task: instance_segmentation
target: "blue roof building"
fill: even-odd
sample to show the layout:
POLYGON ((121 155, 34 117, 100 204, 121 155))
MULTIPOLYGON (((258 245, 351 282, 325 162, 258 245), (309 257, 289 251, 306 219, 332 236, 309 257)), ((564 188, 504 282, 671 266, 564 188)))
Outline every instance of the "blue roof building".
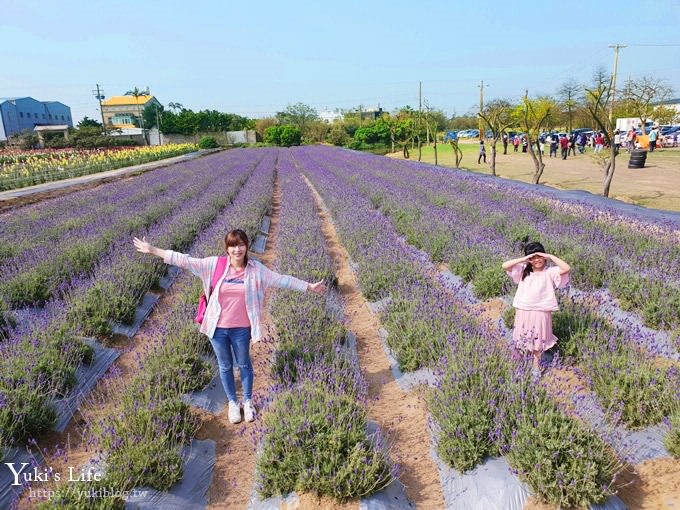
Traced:
POLYGON ((54 101, 38 101, 31 97, 14 97, 12 98, 0 98, 0 141, 6 140, 11 136, 26 130, 32 131, 36 126, 63 125, 73 127, 70 107, 60 102, 54 101))

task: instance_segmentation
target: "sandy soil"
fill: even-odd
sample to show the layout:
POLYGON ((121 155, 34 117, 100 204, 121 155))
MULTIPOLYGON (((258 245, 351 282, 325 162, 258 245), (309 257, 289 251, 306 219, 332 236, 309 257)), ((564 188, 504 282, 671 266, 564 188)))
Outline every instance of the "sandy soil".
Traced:
MULTIPOLYGON (((247 508, 253 492, 256 457, 257 428, 262 419, 259 415, 254 423, 241 422, 235 425, 228 422, 226 407, 218 416, 209 415, 197 435, 198 439, 210 438, 216 441, 216 460, 211 487, 208 494, 208 510, 229 509, 242 509, 247 508)), ((271 383, 270 366, 274 348, 274 340, 270 338, 251 345, 251 355, 254 371, 253 400, 256 406, 271 383)), ((271 267, 276 259, 275 247, 280 215, 281 192, 277 175, 275 182, 272 203, 272 211, 269 234, 264 253, 258 257, 266 266, 271 267)), ((265 329, 274 330, 267 312, 266 304, 270 297, 267 290, 263 318, 263 324, 265 329)), ((237 390, 241 388, 237 370, 235 372, 237 390)))
POLYGON ((348 328, 356 334, 361 370, 368 383, 369 398, 372 402, 369 408, 369 418, 379 424, 388 437, 395 458, 402 466, 401 482, 405 485, 408 498, 423 509, 442 509, 444 504, 438 473, 430 454, 430 444, 427 423, 428 414, 423 396, 415 392, 407 393, 400 389, 393 377, 378 334, 380 326, 379 319, 368 310, 365 299, 360 291, 354 274, 349 267, 349 255, 340 242, 334 227, 321 207, 322 199, 307 180, 313 191, 323 223, 324 233, 331 257, 335 265, 340 292, 346 302, 345 311, 348 328))
MULTIPOLYGON (((661 209, 680 211, 680 148, 671 148, 648 154, 646 166, 642 169, 628 169, 629 154, 622 152, 616 160, 616 167, 609 196, 630 203, 661 209)), ((592 149, 584 155, 571 156, 566 160, 544 156, 545 168, 540 183, 562 189, 579 189, 588 191, 594 194, 601 194, 603 185, 603 175, 598 164, 593 160, 592 149)), ((534 170, 533 161, 528 153, 514 153, 510 147, 507 155, 502 155, 502 144, 499 144, 496 162, 496 172, 498 176, 530 183, 534 170)), ((477 164, 476 146, 462 145, 464 155, 461 166, 472 171, 487 174, 491 173, 489 164, 477 164)), ((438 145, 438 161, 440 165, 453 167, 455 162, 449 145, 438 145)), ((432 147, 424 147, 422 162, 434 163, 432 147)), ((389 158, 403 159, 402 152, 388 154, 389 158)), ((417 151, 411 153, 411 159, 417 159, 417 151)), ((490 162, 490 148, 486 160, 490 162)))

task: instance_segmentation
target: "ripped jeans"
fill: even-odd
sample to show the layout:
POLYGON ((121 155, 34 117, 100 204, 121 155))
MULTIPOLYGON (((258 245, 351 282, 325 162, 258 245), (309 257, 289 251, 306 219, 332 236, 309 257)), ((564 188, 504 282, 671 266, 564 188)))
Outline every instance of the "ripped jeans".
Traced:
POLYGON ((244 401, 250 400, 252 396, 253 378, 253 368, 249 353, 251 337, 251 327, 237 327, 235 328, 216 328, 215 332, 210 341, 217 357, 220 378, 226 394, 230 401, 237 401, 234 375, 233 371, 234 359, 239 369, 243 388, 243 395, 244 401))

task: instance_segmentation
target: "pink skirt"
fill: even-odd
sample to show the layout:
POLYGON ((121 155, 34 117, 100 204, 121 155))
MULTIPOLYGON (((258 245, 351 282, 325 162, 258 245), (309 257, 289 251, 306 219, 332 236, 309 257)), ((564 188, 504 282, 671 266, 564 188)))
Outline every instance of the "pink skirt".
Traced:
POLYGON ((513 341, 518 349, 526 351, 537 351, 541 352, 549 349, 555 345, 557 340, 552 331, 552 312, 548 311, 533 311, 516 309, 513 336, 513 341))

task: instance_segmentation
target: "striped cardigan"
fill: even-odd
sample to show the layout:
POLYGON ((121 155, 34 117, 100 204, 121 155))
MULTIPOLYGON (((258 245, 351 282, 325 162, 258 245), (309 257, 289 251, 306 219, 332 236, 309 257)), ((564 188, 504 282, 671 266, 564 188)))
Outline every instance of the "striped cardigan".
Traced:
MULTIPOLYGON (((307 282, 301 280, 288 275, 283 275, 269 269, 257 260, 249 259, 245 272, 246 311, 251 324, 251 335, 253 342, 258 342, 261 338, 261 313, 264 303, 265 290, 269 287, 287 288, 303 292, 307 289, 307 282)), ((205 295, 209 295, 213 271, 217 264, 218 257, 214 256, 205 258, 193 258, 187 255, 170 250, 166 250, 165 263, 187 269, 201 279, 205 295)), ((217 292, 213 291, 208 302, 204 318, 199 331, 212 339, 220 316, 221 310, 217 292)), ((215 289, 219 289, 229 269, 230 261, 227 256, 227 263, 224 274, 218 280, 215 289)))

